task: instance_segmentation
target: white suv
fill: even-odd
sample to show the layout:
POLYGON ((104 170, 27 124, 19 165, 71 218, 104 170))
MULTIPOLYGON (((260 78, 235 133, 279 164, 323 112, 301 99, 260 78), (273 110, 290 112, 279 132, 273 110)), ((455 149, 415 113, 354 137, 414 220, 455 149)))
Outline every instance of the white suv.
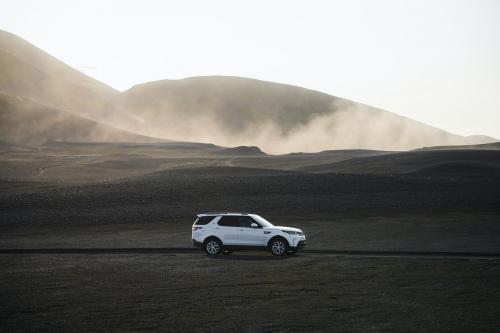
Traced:
POLYGON ((268 250, 274 255, 280 256, 286 254, 293 254, 306 245, 306 239, 304 234, 301 229, 279 226, 275 226, 260 216, 255 214, 239 213, 206 213, 204 214, 198 214, 192 228, 192 240, 194 245, 203 249, 210 256, 214 256, 220 254, 230 254, 233 250, 240 249, 261 249, 268 250))

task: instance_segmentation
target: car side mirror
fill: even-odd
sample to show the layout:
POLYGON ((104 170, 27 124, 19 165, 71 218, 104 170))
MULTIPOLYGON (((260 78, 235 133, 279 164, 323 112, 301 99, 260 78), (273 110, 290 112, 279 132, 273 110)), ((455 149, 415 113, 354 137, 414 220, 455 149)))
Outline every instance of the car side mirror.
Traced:
POLYGON ((256 223, 251 223, 251 227, 253 228, 257 228, 260 226, 256 223))

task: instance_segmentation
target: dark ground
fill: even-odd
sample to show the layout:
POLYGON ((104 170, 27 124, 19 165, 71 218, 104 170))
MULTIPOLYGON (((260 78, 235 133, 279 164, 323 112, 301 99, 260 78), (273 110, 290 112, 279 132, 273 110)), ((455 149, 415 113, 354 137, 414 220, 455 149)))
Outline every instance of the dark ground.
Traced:
POLYGON ((241 254, 217 259, 211 259, 201 255, 0 255, 2 294, 1 328, 6 332, 77 331, 98 331, 121 332, 137 331, 192 332, 345 332, 499 332, 500 260, 423 259, 409 258, 372 258, 301 255, 280 260, 266 255, 241 254))
MULTIPOLYGON (((209 145, 173 147, 168 144, 120 146, 107 145, 75 146, 35 150, 15 148, 4 151, 0 179, 0 249, 40 248, 125 248, 188 247, 194 214, 207 211, 249 211, 261 214, 277 225, 284 224, 302 228, 308 237, 308 249, 383 251, 424 251, 500 253, 500 173, 496 172, 498 152, 475 153, 455 152, 437 162, 435 151, 399 156, 382 152, 351 151, 281 156, 218 156, 217 147, 209 145), (344 170, 352 162, 353 173, 323 173, 337 163, 344 170), (319 173, 298 171, 316 164, 319 173), (381 173, 384 163, 394 165, 388 174, 381 173), (372 173, 366 171, 370 160, 376 160, 372 173)), ((495 259, 400 256, 396 257, 338 256, 306 253, 280 260, 263 253, 237 253, 221 259, 206 258, 203 254, 0 254, 0 327, 2 331, 188 331, 301 332, 305 331, 402 332, 444 332, 499 331, 500 261, 495 259)))

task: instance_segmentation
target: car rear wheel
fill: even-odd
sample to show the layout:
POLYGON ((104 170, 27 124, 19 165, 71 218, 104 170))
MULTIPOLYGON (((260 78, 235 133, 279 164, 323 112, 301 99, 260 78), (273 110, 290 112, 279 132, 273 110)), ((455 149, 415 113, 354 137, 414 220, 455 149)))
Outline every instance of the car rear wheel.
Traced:
POLYGON ((219 239, 211 238, 205 242, 205 244, 204 248, 207 255, 211 256, 215 256, 221 253, 222 251, 222 244, 219 239))
POLYGON ((280 256, 284 255, 287 251, 288 250, 288 246, 287 241, 281 238, 277 238, 273 240, 272 239, 270 246, 271 253, 276 256, 280 256))

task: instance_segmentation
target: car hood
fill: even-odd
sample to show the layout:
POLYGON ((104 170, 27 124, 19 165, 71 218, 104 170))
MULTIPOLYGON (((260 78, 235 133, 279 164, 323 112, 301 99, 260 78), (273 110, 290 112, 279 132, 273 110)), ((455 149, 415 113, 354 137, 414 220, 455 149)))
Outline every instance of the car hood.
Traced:
POLYGON ((302 230, 297 228, 281 226, 275 226, 271 227, 265 228, 266 229, 280 230, 291 231, 298 232, 302 232, 302 230))

